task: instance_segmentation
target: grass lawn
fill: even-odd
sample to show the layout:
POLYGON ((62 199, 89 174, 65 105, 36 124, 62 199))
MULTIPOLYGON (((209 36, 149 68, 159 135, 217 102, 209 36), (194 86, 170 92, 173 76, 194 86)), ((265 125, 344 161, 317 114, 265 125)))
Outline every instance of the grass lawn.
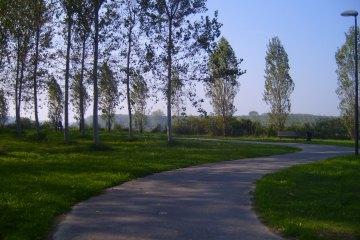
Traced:
POLYGON ((310 240, 317 239, 343 239, 345 240, 360 239, 360 157, 350 156, 345 156, 311 164, 295 166, 266 176, 257 182, 255 193, 255 207, 261 217, 267 225, 289 237, 295 237, 298 239, 310 240))
POLYGON ((83 139, 79 137, 74 137, 73 142, 68 145, 62 144, 62 134, 49 133, 47 141, 40 142, 34 141, 30 134, 20 139, 15 138, 13 133, 0 133, 0 240, 26 239, 33 240, 46 238, 57 216, 70 210, 71 206, 80 201, 100 193, 104 189, 132 179, 163 171, 219 161, 286 153, 297 151, 297 149, 286 147, 214 141, 179 140, 169 146, 162 136, 150 135, 139 137, 135 140, 129 141, 123 133, 102 134, 102 139, 106 144, 102 151, 93 149, 90 137, 83 139))

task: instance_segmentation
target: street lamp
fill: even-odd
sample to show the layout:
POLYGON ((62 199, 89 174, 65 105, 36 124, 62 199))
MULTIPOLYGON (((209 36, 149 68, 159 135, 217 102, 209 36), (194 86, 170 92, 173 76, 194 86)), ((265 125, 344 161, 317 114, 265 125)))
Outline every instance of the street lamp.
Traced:
POLYGON ((342 13, 341 16, 348 17, 354 17, 355 19, 355 155, 359 154, 358 146, 359 134, 359 123, 358 116, 359 112, 358 105, 358 33, 357 20, 358 12, 354 10, 350 10, 342 13))

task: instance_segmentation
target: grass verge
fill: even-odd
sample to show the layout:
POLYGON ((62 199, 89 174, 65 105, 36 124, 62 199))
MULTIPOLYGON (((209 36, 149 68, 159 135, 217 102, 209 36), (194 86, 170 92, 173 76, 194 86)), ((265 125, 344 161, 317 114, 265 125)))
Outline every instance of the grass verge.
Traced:
POLYGON ((360 158, 353 156, 345 156, 311 164, 295 166, 266 176, 257 182, 255 193, 255 207, 260 216, 268 226, 288 237, 294 237, 301 240, 307 240, 342 239, 347 240, 360 239, 360 158))
POLYGON ((105 144, 99 149, 94 147, 91 143, 91 137, 85 138, 75 137, 71 140, 71 144, 62 144, 62 134, 48 133, 42 142, 36 141, 31 137, 33 133, 27 135, 21 139, 15 138, 12 133, 1 133, 0 144, 0 239, 9 240, 28 240, 45 239, 54 223, 54 219, 61 214, 70 210, 73 205, 80 201, 100 193, 104 189, 129 180, 145 176, 153 173, 196 165, 221 161, 286 153, 295 151, 298 149, 288 147, 213 141, 179 140, 169 146, 161 136, 148 135, 128 140, 125 134, 116 133, 108 134, 102 133, 101 139, 105 144))

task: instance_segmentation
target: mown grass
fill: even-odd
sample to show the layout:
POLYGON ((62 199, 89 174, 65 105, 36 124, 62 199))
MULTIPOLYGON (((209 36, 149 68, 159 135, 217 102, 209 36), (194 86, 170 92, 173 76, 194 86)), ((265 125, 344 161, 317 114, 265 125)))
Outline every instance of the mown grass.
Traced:
POLYGON ((342 239, 347 240, 360 239, 360 157, 350 156, 345 156, 311 164, 297 166, 272 174, 266 176, 257 182, 255 193, 255 207, 263 221, 272 228, 288 237, 295 237, 296 239, 305 240, 342 239))
POLYGON ((80 138, 76 133, 72 133, 73 138, 70 144, 63 144, 62 139, 62 134, 48 133, 45 140, 39 142, 35 140, 33 132, 20 139, 15 137, 14 133, 4 132, 0 134, 0 239, 11 240, 27 240, 46 239, 57 216, 70 210, 71 206, 80 201, 100 193, 106 188, 136 178, 163 171, 219 161, 286 153, 296 151, 294 148, 266 145, 244 144, 228 142, 213 142, 190 140, 179 140, 170 145, 166 144, 165 138, 160 135, 146 135, 130 140, 125 135, 118 132, 109 134, 102 133, 101 139, 105 144, 96 149, 91 143, 91 137, 80 138))

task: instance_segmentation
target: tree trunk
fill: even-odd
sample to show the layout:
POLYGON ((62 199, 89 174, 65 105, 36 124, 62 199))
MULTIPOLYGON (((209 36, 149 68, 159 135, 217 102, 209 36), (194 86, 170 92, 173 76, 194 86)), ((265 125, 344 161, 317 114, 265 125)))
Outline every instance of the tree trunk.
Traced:
POLYGON ((108 132, 111 132, 111 117, 108 117, 108 123, 107 124, 108 128, 108 132))
POLYGON ((65 94, 64 113, 64 141, 67 143, 69 140, 69 128, 68 130, 69 124, 69 109, 68 105, 69 99, 69 81, 70 61, 71 41, 71 34, 72 20, 72 16, 68 16, 68 24, 67 35, 68 33, 67 40, 67 46, 66 61, 65 80, 65 94))
POLYGON ((98 118, 98 72, 97 74, 98 68, 98 51, 99 31, 99 4, 98 2, 95 11, 95 26, 94 47, 94 56, 93 77, 93 92, 94 90, 93 97, 93 102, 94 100, 93 107, 93 140, 95 145, 99 145, 99 139, 98 118))
POLYGON ((20 42, 18 39, 17 48, 17 59, 16 72, 15 91, 15 105, 16 123, 16 127, 17 135, 20 136, 21 132, 20 114, 19 109, 19 102, 18 98, 19 84, 20 66, 20 42))
POLYGON ((130 90, 130 59, 131 55, 132 37, 132 27, 130 27, 128 35, 128 43, 127 62, 127 71, 126 69, 127 79, 126 83, 127 91, 127 102, 128 106, 129 124, 129 137, 132 138, 132 111, 131 107, 130 90))
POLYGON ((36 39, 35 52, 34 71, 33 81, 34 87, 34 107, 35 123, 37 135, 39 138, 40 132, 40 127, 38 115, 38 105, 37 90, 38 92, 37 85, 37 73, 38 69, 39 53, 39 47, 40 33, 40 29, 41 28, 37 27, 36 34, 36 39))
POLYGON ((24 75, 25 64, 25 60, 26 60, 24 56, 22 56, 21 63, 20 78, 18 84, 18 95, 17 100, 18 100, 16 112, 17 118, 17 127, 18 135, 21 135, 22 131, 21 118, 21 108, 22 90, 24 75))
POLYGON ((173 44, 172 37, 172 20, 170 19, 169 28, 168 43, 167 50, 168 70, 167 97, 167 139, 168 143, 172 142, 172 118, 171 107, 172 79, 172 48, 173 44))
POLYGON ((227 123, 226 116, 223 116, 222 118, 223 124, 222 122, 223 127, 222 125, 223 129, 222 128, 223 131, 223 137, 226 137, 226 131, 227 123))
POLYGON ((80 85, 81 89, 80 94, 80 130, 81 136, 83 136, 85 135, 85 131, 84 106, 84 97, 85 93, 83 91, 85 65, 85 60, 86 42, 86 38, 84 37, 82 45, 82 55, 81 66, 80 81, 80 85))

